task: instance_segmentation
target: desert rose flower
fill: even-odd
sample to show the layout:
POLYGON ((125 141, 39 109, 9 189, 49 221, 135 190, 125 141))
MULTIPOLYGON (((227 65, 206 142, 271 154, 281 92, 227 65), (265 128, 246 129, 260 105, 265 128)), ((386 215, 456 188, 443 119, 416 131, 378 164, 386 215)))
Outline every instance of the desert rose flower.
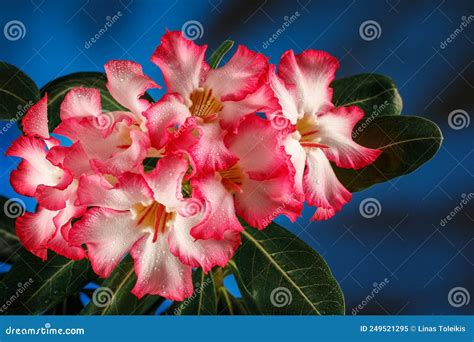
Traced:
POLYGON ((100 277, 108 277, 113 270, 127 253, 131 253, 138 281, 132 292, 140 298, 146 294, 153 294, 180 301, 193 294, 192 273, 193 267, 202 267, 206 273, 215 265, 224 266, 233 255, 240 243, 240 235, 235 232, 226 232, 222 240, 197 240, 191 236, 190 230, 205 218, 201 199, 198 193, 189 198, 183 196, 182 185, 188 172, 189 164, 183 155, 170 155, 159 160, 155 169, 151 172, 144 175, 125 172, 114 185, 100 175, 84 176, 80 181, 78 196, 80 204, 91 207, 81 220, 75 223, 69 234, 70 241, 78 246, 86 244, 93 269, 100 277))
POLYGON ((340 107, 336 108, 332 102, 333 91, 330 85, 339 66, 336 58, 322 51, 307 50, 298 55, 294 55, 293 51, 288 51, 283 54, 278 67, 278 74, 270 72, 270 80, 271 86, 280 102, 281 114, 269 116, 277 125, 284 126, 281 121, 286 121, 289 126, 284 128, 295 131, 287 138, 285 144, 286 150, 291 156, 292 161, 296 169, 296 190, 304 195, 308 204, 319 207, 312 218, 316 220, 324 220, 333 216, 350 200, 352 195, 338 180, 331 166, 330 161, 342 168, 360 169, 374 162, 380 154, 380 150, 370 149, 357 144, 352 139, 352 130, 356 123, 364 116, 364 112, 357 106, 340 107))
POLYGON ((47 96, 44 97, 29 109, 22 121, 23 130, 25 134, 19 137, 7 150, 6 155, 23 158, 17 169, 11 173, 11 183, 15 191, 21 195, 38 198, 39 205, 35 213, 25 213, 16 220, 16 233, 25 248, 42 259, 47 259, 47 250, 50 249, 62 255, 72 259, 82 259, 86 255, 81 247, 70 247, 63 236, 63 230, 67 230, 72 219, 79 217, 86 211, 85 207, 75 205, 77 184, 74 175, 78 170, 74 157, 80 149, 79 144, 68 148, 69 157, 66 157, 65 149, 59 146, 59 141, 51 136, 48 131, 47 102, 47 96))
POLYGON ((283 132, 275 130, 270 121, 260 118, 256 114, 246 116, 235 132, 229 132, 224 139, 225 145, 236 158, 237 162, 222 170, 209 172, 204 175, 198 173, 198 177, 191 180, 192 187, 199 190, 206 202, 207 219, 191 229, 191 234, 196 238, 209 238, 222 239, 226 231, 239 231, 244 230, 237 217, 238 215, 255 228, 264 229, 277 215, 284 214, 294 221, 302 209, 302 200, 294 191, 294 180, 295 170, 288 155, 283 146, 283 132))
POLYGON ((199 46, 183 37, 181 32, 167 32, 152 57, 152 61, 160 67, 166 84, 167 95, 150 107, 145 113, 152 146, 161 151, 169 142, 180 138, 183 132, 195 127, 200 135, 199 141, 188 149, 199 172, 206 173, 207 171, 224 170, 235 164, 236 159, 224 144, 223 138, 227 131, 235 130, 239 123, 246 115, 256 112, 273 112, 279 106, 270 88, 264 81, 268 68, 267 57, 240 46, 226 65, 212 70, 205 61, 206 46, 199 46))

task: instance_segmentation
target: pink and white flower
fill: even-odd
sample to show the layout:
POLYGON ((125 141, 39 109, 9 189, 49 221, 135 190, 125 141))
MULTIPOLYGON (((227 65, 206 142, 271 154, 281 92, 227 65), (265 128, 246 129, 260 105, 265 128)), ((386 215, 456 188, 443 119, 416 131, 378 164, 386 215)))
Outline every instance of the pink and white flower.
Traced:
POLYGON ((196 164, 197 170, 204 174, 209 171, 222 170, 227 169, 237 161, 222 141, 226 131, 234 131, 244 117, 255 112, 272 112, 278 108, 278 104, 269 86, 264 82, 268 69, 268 62, 265 56, 251 51, 243 46, 239 46, 236 52, 226 65, 212 70, 205 61, 206 46, 198 46, 193 42, 184 38, 181 32, 176 32, 167 32, 152 57, 152 61, 159 66, 163 74, 168 94, 149 108, 145 113, 152 146, 160 150, 173 140, 181 138, 182 130, 189 131, 195 128, 200 137, 196 144, 189 146, 188 151, 196 164))
MULTIPOLYGON (((17 169, 11 173, 11 183, 16 192, 23 195, 37 198, 39 203, 36 213, 25 213, 16 220, 16 229, 17 235, 22 243, 30 252, 43 259, 47 259, 47 250, 50 249, 62 255, 72 259, 81 259, 86 256, 82 248, 70 247, 63 236, 63 230, 67 230, 72 219, 80 217, 87 208, 80 206, 75 206, 75 191, 77 187, 77 183, 74 178, 75 167, 65 160, 66 153, 60 153, 59 141, 49 135, 48 129, 47 106, 47 96, 44 97, 29 109, 22 122, 25 136, 20 136, 7 150, 6 155, 23 158, 17 169)), ((77 145, 67 149, 72 152, 78 149, 77 145)))
POLYGON ((155 169, 150 173, 143 175, 128 173, 123 174, 116 184, 112 184, 105 178, 99 175, 81 177, 78 197, 81 204, 91 207, 81 220, 76 222, 69 235, 70 241, 78 246, 85 244, 94 270, 100 277, 108 277, 124 256, 130 252, 135 261, 135 271, 137 275, 137 283, 132 291, 139 299, 146 294, 160 295, 173 300, 182 300, 193 294, 192 273, 193 267, 202 267, 206 273, 216 265, 224 266, 233 255, 240 243, 240 235, 235 232, 226 232, 222 240, 195 240, 189 231, 203 219, 203 210, 194 206, 202 201, 195 193, 191 199, 182 196, 182 184, 185 179, 190 165, 183 155, 172 155, 160 159, 155 169))
POLYGON ((302 201, 294 191, 294 178, 295 170, 291 162, 290 157, 285 151, 282 143, 283 135, 274 129, 270 121, 262 119, 255 114, 246 116, 240 124, 237 131, 228 133, 224 139, 224 144, 236 158, 236 162, 225 169, 209 172, 204 175, 200 174, 191 181, 192 187, 201 193, 207 204, 206 219, 191 229, 192 237, 205 239, 209 238, 222 239, 227 231, 242 231, 243 229, 236 215, 238 215, 255 228, 264 229, 277 215, 284 214, 294 221, 302 209, 302 201))
POLYGON ((332 102, 333 91, 330 85, 339 66, 336 58, 322 51, 307 50, 298 55, 294 55, 293 51, 288 51, 283 54, 278 69, 278 74, 270 72, 270 84, 280 104, 281 112, 268 117, 273 120, 287 119, 289 124, 288 129, 293 132, 288 137, 285 142, 286 151, 291 155, 291 159, 296 169, 295 181, 297 193, 303 193, 308 204, 319 207, 312 218, 316 220, 325 220, 333 216, 350 200, 352 195, 338 180, 333 170, 330 161, 342 168, 360 169, 374 162, 380 154, 380 150, 370 149, 357 144, 352 139, 352 129, 360 119, 364 116, 364 112, 357 106, 340 107, 336 108, 332 102))

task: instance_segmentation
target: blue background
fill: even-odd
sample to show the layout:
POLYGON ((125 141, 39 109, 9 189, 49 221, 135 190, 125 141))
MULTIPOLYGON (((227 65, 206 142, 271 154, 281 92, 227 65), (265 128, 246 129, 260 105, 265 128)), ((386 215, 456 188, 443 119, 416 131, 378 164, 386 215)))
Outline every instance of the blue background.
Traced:
MULTIPOLYGON (((103 71, 103 64, 112 59, 131 59, 142 64, 146 73, 163 85, 159 70, 148 60, 166 29, 178 30, 189 20, 198 20, 203 28, 203 36, 195 42, 208 45, 212 52, 224 39, 231 39, 270 56, 273 63, 277 63, 280 55, 286 50, 323 49, 338 57, 342 64, 337 77, 367 72, 377 72, 391 76, 399 87, 404 103, 403 115, 415 114, 429 118, 440 126, 446 140, 435 158, 414 173, 355 194, 352 201, 334 218, 326 222, 308 223, 314 209, 306 208, 303 217, 293 224, 283 218, 278 221, 299 236, 325 257, 345 294, 348 315, 373 290, 373 284, 388 279, 390 283, 358 314, 473 314, 474 298, 466 305, 456 309, 448 303, 448 293, 453 287, 462 286, 474 296, 474 213, 472 202, 443 228, 439 223, 462 199, 461 195, 473 192, 474 159, 473 148, 473 124, 461 130, 453 130, 448 124, 448 114, 457 108, 473 114, 473 68, 474 21, 444 49, 439 46, 462 22, 461 17, 474 14, 474 1, 412 1, 240 1, 207 0, 145 1, 67 1, 18 0, 1 2, 0 27, 12 20, 19 20, 25 24, 26 34, 22 40, 10 41, 0 34, 0 59, 22 68, 40 87, 55 78, 77 71, 103 71), (371 219, 361 217, 358 204, 366 198, 376 198, 381 204, 380 215, 371 219), (381 27, 380 38, 370 41, 363 40, 359 34, 359 25, 368 20, 375 20, 381 27), (119 10, 124 15, 88 49, 84 44, 119 10), (296 10, 301 16, 266 49, 263 45, 296 10)), ((0 195, 16 197, 8 182, 9 172, 16 167, 16 161, 2 156, 4 151, 20 132, 11 128, 6 135, 0 136, 0 195)), ((26 202, 31 211, 34 205, 31 200, 26 202)), ((156 98, 160 92, 151 92, 156 98)))

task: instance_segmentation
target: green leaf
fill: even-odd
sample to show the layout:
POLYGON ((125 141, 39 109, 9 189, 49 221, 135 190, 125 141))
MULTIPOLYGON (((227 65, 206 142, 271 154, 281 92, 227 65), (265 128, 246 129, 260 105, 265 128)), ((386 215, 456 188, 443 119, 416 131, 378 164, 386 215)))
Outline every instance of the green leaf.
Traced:
POLYGON ((324 259, 315 251, 292 233, 272 222, 265 230, 260 231, 247 226, 242 235, 243 241, 234 258, 234 271, 239 287, 248 307, 256 306, 259 313, 266 315, 274 315, 278 314, 289 315, 339 315, 344 314, 344 298, 341 290, 324 259), (249 301, 248 294, 253 298, 249 301))
POLYGON ((21 245, 15 231, 15 217, 20 216, 25 209, 22 204, 13 199, 8 199, 4 197, 0 196, 0 208, 1 212, 0 221, 0 262, 8 263, 10 264, 14 263, 18 256, 18 252, 21 248, 21 245))
POLYGON ((396 115, 400 115, 403 106, 401 97, 395 84, 391 79, 386 76, 375 74, 360 74, 333 81, 331 85, 334 91, 333 98, 333 102, 337 107, 342 106, 356 105, 365 111, 365 116, 354 129, 355 131, 364 122, 379 116, 396 115))
POLYGON ((23 116, 26 112, 28 108, 38 101, 40 97, 40 93, 38 88, 32 79, 16 67, 4 62, 0 62, 0 119, 7 120, 20 121, 23 116))
POLYGON ((219 65, 223 58, 229 51, 233 46, 234 45, 234 41, 230 40, 225 40, 216 50, 211 56, 209 60, 209 64, 212 69, 216 69, 219 65))
POLYGON ((218 298, 218 315, 246 315, 250 314, 249 308, 248 310, 243 299, 234 297, 224 286, 218 288, 217 292, 218 298))
POLYGON ((158 296, 147 295, 139 300, 131 291, 135 285, 137 279, 134 270, 133 257, 127 256, 114 271, 111 276, 103 281, 100 288, 94 291, 91 301, 81 313, 85 315, 142 315, 149 311, 150 308, 163 301, 164 299, 158 296))
POLYGON ((69 296, 77 292, 96 277, 89 264, 88 260, 74 261, 49 252, 49 257, 47 261, 43 261, 25 250, 20 253, 18 260, 4 278, 0 282, 0 303, 7 303, 6 307, 0 307, 0 314, 30 315, 42 314, 55 306, 69 296))
MULTIPOLYGON (((59 123, 60 119, 59 114, 60 106, 67 92, 75 87, 97 88, 101 94, 101 102, 103 112, 114 111, 129 111, 115 101, 108 91, 106 86, 107 80, 105 74, 97 72, 82 72, 78 73, 75 73, 56 79, 44 86, 41 90, 42 95, 48 92, 48 110, 49 128, 51 132, 59 123)), ((154 101, 146 92, 143 97, 150 101, 154 101)))
POLYGON ((388 116, 375 118, 354 140, 364 146, 383 150, 383 152, 373 164, 359 170, 343 169, 333 166, 337 176, 344 186, 351 192, 360 191, 374 185, 412 172, 432 158, 440 148, 443 138, 439 126, 427 119, 414 116, 388 116))
POLYGON ((193 274, 193 283, 195 287, 193 295, 187 299, 181 302, 175 302, 168 310, 169 313, 173 315, 217 315, 217 298, 214 280, 212 272, 205 275, 202 269, 197 269, 193 274))

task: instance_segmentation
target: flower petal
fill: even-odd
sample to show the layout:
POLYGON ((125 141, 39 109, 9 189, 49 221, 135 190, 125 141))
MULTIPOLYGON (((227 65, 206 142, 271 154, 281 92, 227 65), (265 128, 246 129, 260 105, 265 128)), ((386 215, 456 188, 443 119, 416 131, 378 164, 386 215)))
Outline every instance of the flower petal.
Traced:
POLYGON ((363 110, 356 106, 334 108, 336 109, 319 116, 317 120, 320 140, 320 143, 330 147, 323 150, 328 159, 336 163, 337 166, 345 168, 359 169, 368 165, 374 162, 382 152, 381 150, 372 149, 359 145, 352 140, 352 132, 353 128, 359 120, 363 118, 364 114, 363 110))
MULTIPOLYGON (((233 196, 213 174, 200 179, 196 179, 192 180, 193 196, 198 197, 202 197, 206 204, 202 206, 205 212, 205 216, 201 222, 197 223, 190 231, 191 235, 196 239, 210 239, 223 240, 226 231, 234 231, 239 232, 243 230, 242 226, 235 215, 235 210, 233 196)), ((186 204, 190 206, 194 204, 191 202, 186 204)))
POLYGON ((148 149, 149 149, 150 145, 149 139, 147 134, 141 131, 133 129, 130 132, 131 145, 127 147, 122 147, 121 151, 114 152, 107 160, 96 159, 92 160, 91 163, 92 167, 97 171, 107 174, 118 175, 118 176, 125 172, 130 171, 142 166, 142 162, 146 158, 148 149))
POLYGON ((108 81, 107 83, 107 87, 112 96, 122 105, 132 111, 141 120, 141 114, 149 107, 150 103, 146 100, 141 98, 148 89, 153 88, 162 88, 150 78, 143 74, 142 66, 139 64, 134 62, 122 60, 114 60, 108 62, 105 66, 108 81))
POLYGON ((245 179, 242 185, 242 192, 235 194, 235 205, 237 214, 253 227, 260 229, 264 229, 273 219, 282 214, 288 216, 293 223, 301 212, 303 207, 302 198, 294 192, 293 174, 289 175, 283 173, 278 176, 268 179, 245 179))
POLYGON ((23 159, 16 170, 12 172, 10 177, 13 188, 20 194, 27 196, 34 196, 37 188, 40 185, 52 186, 64 189, 72 180, 71 174, 54 165, 46 159, 46 146, 44 142, 38 139, 32 137, 20 136, 10 147, 5 154, 8 156, 15 156, 23 159))
POLYGON ((159 160, 155 168, 152 172, 145 175, 145 178, 154 195, 154 199, 158 202, 166 206, 168 210, 171 210, 180 206, 181 206, 183 197, 181 192, 182 186, 182 180, 188 169, 189 164, 183 155, 170 155, 159 160))
POLYGON ((283 145, 281 132, 275 129, 269 120, 263 119, 254 114, 246 117, 241 123, 238 128, 238 132, 233 134, 228 134, 225 138, 225 144, 234 156, 239 158, 238 162, 240 167, 244 172, 263 177, 270 178, 274 174, 280 173, 282 168, 289 172, 288 167, 289 156, 285 152, 283 145))
POLYGON ((297 105, 299 114, 316 114, 328 107, 332 107, 332 97, 333 91, 329 86, 334 79, 335 73, 339 66, 337 59, 324 51, 306 50, 302 53, 295 56, 293 51, 291 50, 286 52, 282 55, 278 69, 278 75, 287 83, 296 86, 295 98, 297 105))
POLYGON ((279 106, 277 98, 275 97, 271 88, 267 85, 261 85, 255 92, 251 93, 241 100, 239 101, 225 101, 223 108, 219 114, 220 123, 223 128, 230 131, 236 129, 245 116, 257 112, 264 112, 270 114, 279 110, 279 106))
POLYGON ((47 260, 47 243, 52 238, 55 233, 56 229, 52 219, 57 215, 57 211, 52 211, 39 207, 36 213, 31 213, 27 212, 16 219, 16 234, 24 247, 33 254, 44 260, 47 260))
POLYGON ((184 105, 182 97, 177 94, 165 94, 162 99, 150 106, 144 114, 146 118, 146 126, 150 135, 150 139, 152 146, 159 150, 165 146, 177 133, 172 131, 178 129, 185 122, 186 118, 191 115, 188 108, 184 105))
POLYGON ((189 97, 193 90, 198 89, 203 78, 209 68, 206 62, 204 61, 207 45, 199 46, 192 41, 184 38, 181 31, 172 31, 165 34, 161 39, 161 43, 155 51, 151 59, 162 71, 168 93, 179 93, 186 101, 190 101, 189 97))
POLYGON ((22 121, 22 127, 25 134, 32 137, 39 137, 43 139, 48 139, 50 138, 48 126, 47 105, 47 94, 44 97, 30 108, 29 108, 22 121))
POLYGON ((340 182, 337 178, 330 164, 323 151, 318 148, 307 150, 307 167, 303 179, 303 183, 306 201, 311 205, 319 207, 311 219, 318 220, 327 220, 336 214, 344 205, 350 201, 352 195, 340 182))
POLYGON ((268 70, 268 59, 262 54, 251 51, 241 44, 228 63, 219 68, 210 70, 207 76, 204 86, 208 88, 212 89, 213 93, 223 101, 238 101, 243 99, 249 94, 255 92, 262 83, 262 78, 268 70))
POLYGON ((81 220, 77 221, 69 232, 69 239, 71 244, 78 246, 85 244, 87 245, 88 255, 94 270, 98 275, 104 278, 108 277, 118 264, 126 253, 129 252, 135 242, 139 240, 145 233, 136 227, 136 220, 130 211, 118 211, 110 209, 100 208, 92 208, 83 216, 81 220))
POLYGON ((153 198, 153 194, 142 176, 137 174, 129 173, 124 173, 115 186, 113 186, 101 175, 93 175, 81 177, 79 183, 79 187, 77 193, 78 201, 81 205, 92 206, 97 206, 117 210, 128 210, 138 203, 146 204, 150 204, 153 198))
POLYGON ((197 173, 207 174, 208 172, 227 169, 237 162, 238 158, 233 154, 229 150, 225 145, 223 139, 226 133, 217 122, 212 122, 197 126, 197 129, 200 133, 200 138, 198 142, 190 148, 189 152, 196 166, 197 173))
POLYGON ((101 105, 101 99, 100 90, 93 88, 72 88, 66 95, 60 106, 60 114, 61 120, 66 120, 72 118, 79 119, 85 117, 96 117, 100 115, 102 110, 101 105))
POLYGON ((192 274, 192 267, 183 264, 169 250, 167 239, 168 233, 162 235, 154 242, 153 234, 149 234, 140 239, 133 247, 131 254, 135 261, 135 272, 137 276, 137 282, 131 293, 140 298, 147 294, 158 295, 176 301, 181 301, 192 295, 193 291, 192 274))
POLYGON ((233 256, 241 241, 239 233, 234 231, 225 232, 223 239, 219 240, 210 239, 200 240, 194 239, 190 232, 191 228, 197 224, 201 219, 201 215, 199 214, 192 217, 185 217, 177 215, 171 225, 168 239, 170 250, 175 256, 179 258, 182 263, 194 267, 202 267, 205 273, 211 270, 214 266, 219 266, 224 267, 233 256))
MULTIPOLYGON (((286 118, 294 125, 298 122, 297 121, 303 113, 298 113, 298 109, 296 103, 296 87, 290 84, 286 84, 273 70, 269 74, 269 83, 275 95, 278 100, 281 110, 281 114, 286 118)), ((273 117, 269 117, 270 120, 273 117)))

